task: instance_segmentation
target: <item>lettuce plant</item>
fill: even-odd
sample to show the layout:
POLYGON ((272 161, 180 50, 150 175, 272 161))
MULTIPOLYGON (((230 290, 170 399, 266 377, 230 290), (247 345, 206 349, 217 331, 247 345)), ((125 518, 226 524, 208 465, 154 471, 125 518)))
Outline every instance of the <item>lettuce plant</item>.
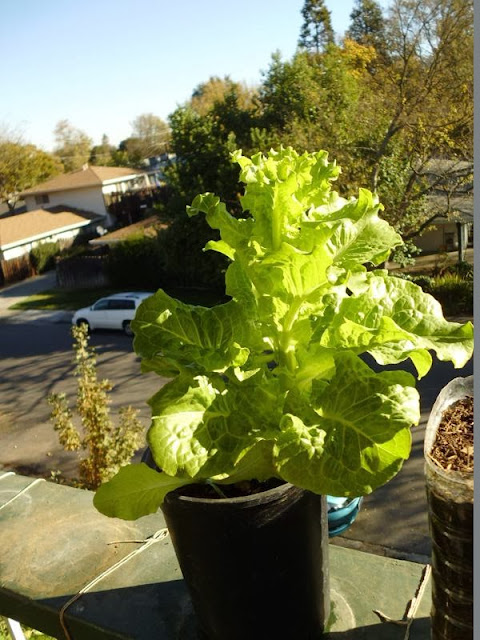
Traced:
POLYGON ((142 369, 172 379, 151 398, 152 420, 147 439, 160 473, 142 463, 129 465, 96 492, 93 504, 106 515, 132 519, 157 511, 168 491, 186 484, 212 481, 219 484, 276 477, 320 494, 354 496, 367 494, 396 475, 411 449, 411 426, 419 422, 419 399, 414 376, 398 368, 376 372, 367 363, 370 356, 381 366, 411 360, 419 377, 426 375, 432 364, 431 352, 461 368, 472 355, 474 327, 446 321, 439 303, 412 282, 389 275, 385 269, 371 269, 386 260, 392 250, 402 244, 401 238, 377 213, 383 208, 375 195, 362 188, 357 198, 343 199, 330 187, 341 171, 325 152, 299 154, 290 147, 247 158, 238 151, 233 154, 246 190, 240 200, 246 216, 235 219, 215 194, 198 195, 188 209, 189 216, 204 214, 211 228, 219 231, 219 239, 208 242, 206 249, 221 252, 231 260, 226 272, 226 291, 231 300, 212 308, 184 304, 160 290, 142 303, 132 324, 135 350, 142 360, 142 369))

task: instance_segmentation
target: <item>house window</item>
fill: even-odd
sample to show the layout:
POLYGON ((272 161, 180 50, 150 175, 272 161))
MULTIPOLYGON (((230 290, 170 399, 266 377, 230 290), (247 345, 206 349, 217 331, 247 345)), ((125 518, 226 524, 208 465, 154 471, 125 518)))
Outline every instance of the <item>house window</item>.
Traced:
POLYGON ((42 194, 40 195, 35 195, 35 203, 38 205, 44 204, 48 204, 49 202, 49 196, 46 194, 42 194))
POLYGON ((445 236, 444 236, 446 248, 447 251, 453 251, 455 248, 455 233, 453 232, 445 232, 445 236))

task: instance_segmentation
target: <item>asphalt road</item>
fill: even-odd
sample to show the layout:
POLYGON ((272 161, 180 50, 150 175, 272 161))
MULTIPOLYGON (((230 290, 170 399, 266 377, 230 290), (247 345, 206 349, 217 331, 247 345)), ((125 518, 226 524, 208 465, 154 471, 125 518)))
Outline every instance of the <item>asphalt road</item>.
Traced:
MULTIPOLYGON (((49 407, 45 399, 49 392, 65 392, 73 404, 76 388, 73 376, 72 345, 68 315, 28 312, 3 318, 0 324, 0 468, 11 469, 27 475, 48 476, 50 470, 61 470, 68 478, 76 475, 77 454, 64 452, 49 421, 49 407)), ((333 544, 352 547, 382 555, 428 562, 430 549, 423 470, 423 434, 429 411, 442 387, 452 378, 473 374, 473 360, 460 370, 455 370, 451 364, 435 361, 431 372, 418 383, 421 400, 422 422, 413 429, 412 454, 399 474, 389 483, 365 498, 357 520, 347 532, 332 539, 333 544)), ((96 347, 99 377, 108 379, 115 385, 111 395, 111 409, 113 418, 121 406, 132 405, 137 409, 147 429, 150 415, 146 400, 158 390, 162 380, 153 373, 141 374, 139 360, 133 352, 131 339, 118 332, 101 331, 92 334, 91 345, 96 347)))

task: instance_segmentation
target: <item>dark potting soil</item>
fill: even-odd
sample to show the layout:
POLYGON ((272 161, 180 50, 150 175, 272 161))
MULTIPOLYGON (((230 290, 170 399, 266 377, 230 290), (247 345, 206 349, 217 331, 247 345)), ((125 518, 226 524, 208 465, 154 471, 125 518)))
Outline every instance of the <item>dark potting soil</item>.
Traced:
POLYGON ((281 485, 283 481, 276 478, 272 478, 266 481, 260 482, 256 480, 245 481, 228 485, 208 483, 185 485, 181 490, 182 495, 198 498, 215 499, 243 497, 263 492, 281 485))
POLYGON ((466 397, 455 402, 446 409, 443 413, 430 454, 432 460, 446 471, 454 471, 469 472, 474 470, 474 430, 473 397, 466 397))

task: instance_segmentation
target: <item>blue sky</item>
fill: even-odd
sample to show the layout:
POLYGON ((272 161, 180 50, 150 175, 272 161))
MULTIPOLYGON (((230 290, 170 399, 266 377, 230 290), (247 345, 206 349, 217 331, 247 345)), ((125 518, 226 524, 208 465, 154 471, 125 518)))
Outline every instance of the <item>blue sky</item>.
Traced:
MULTIPOLYGON (((189 99, 194 88, 214 75, 257 85, 261 80, 261 72, 268 69, 273 51, 279 50, 285 60, 295 52, 301 24, 302 0, 202 0, 62 0, 3 0, 1 8, 0 73, 2 96, 0 103, 0 129, 22 132, 24 140, 50 151, 54 145, 53 130, 59 119, 68 119, 72 125, 83 130, 98 144, 104 132, 115 145, 131 134, 131 122, 138 115, 151 112, 165 119, 177 106, 189 99)), ((354 0, 326 0, 335 32, 340 35, 347 29, 354 0)), ((380 0, 384 8, 390 4, 389 0, 380 0)))

